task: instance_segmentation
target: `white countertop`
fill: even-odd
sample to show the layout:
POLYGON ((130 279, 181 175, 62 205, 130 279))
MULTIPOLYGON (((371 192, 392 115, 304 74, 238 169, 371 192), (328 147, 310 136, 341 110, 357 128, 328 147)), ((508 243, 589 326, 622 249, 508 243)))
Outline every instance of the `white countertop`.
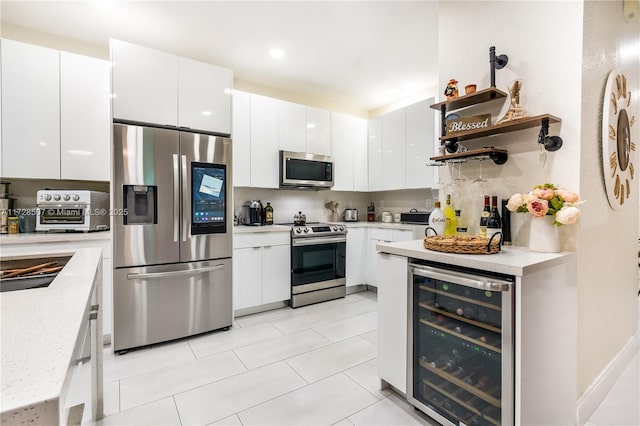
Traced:
POLYGON ((28 255, 17 247, 14 251, 11 247, 3 249, 3 259, 40 257, 56 255, 73 255, 68 263, 48 287, 1 293, 1 342, 2 346, 1 361, 2 375, 0 379, 0 410, 5 421, 11 415, 6 412, 15 410, 21 421, 29 421, 18 408, 50 404, 57 401, 62 391, 65 378, 73 356, 74 346, 90 303, 90 297, 97 267, 101 260, 101 248, 89 248, 66 251, 31 250, 28 255))
POLYGON ((291 232, 291 226, 283 225, 273 225, 255 226, 239 225, 233 227, 233 233, 236 234, 253 233, 276 232, 291 232))
POLYGON ((407 257, 437 262, 470 268, 518 276, 522 276, 526 273, 532 272, 540 268, 544 268, 567 261, 575 254, 566 252, 562 253, 543 253, 535 252, 523 247, 503 247, 500 253, 488 255, 469 255, 438 252, 425 249, 423 245, 423 239, 386 243, 376 244, 376 251, 407 257))
POLYGON ((79 241, 110 240, 112 235, 111 231, 98 231, 96 232, 40 232, 13 234, 4 234, 0 235, 0 245, 25 244, 33 243, 54 242, 79 241))

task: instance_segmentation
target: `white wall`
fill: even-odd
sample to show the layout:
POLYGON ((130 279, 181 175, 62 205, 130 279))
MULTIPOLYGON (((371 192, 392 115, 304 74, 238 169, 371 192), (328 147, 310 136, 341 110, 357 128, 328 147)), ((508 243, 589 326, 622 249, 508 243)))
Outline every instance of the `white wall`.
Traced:
MULTIPOLYGON (((580 193, 589 202, 584 205, 578 249, 579 269, 579 316, 578 363, 580 370, 578 386, 580 393, 584 392, 599 374, 637 331, 637 284, 638 210, 637 183, 626 208, 614 211, 609 207, 603 184, 601 155, 600 120, 602 113, 602 101, 606 80, 611 69, 617 67, 627 75, 629 89, 634 90, 635 112, 628 115, 640 120, 640 17, 628 23, 623 19, 621 2, 589 1, 584 3, 584 40, 582 84, 581 158, 580 193)), ((640 147, 639 132, 640 123, 636 123, 632 128, 632 141, 640 147)))
MULTIPOLYGON (((440 27, 439 38, 440 84, 443 89, 450 78, 457 78, 460 87, 476 82, 479 89, 489 86, 488 48, 495 44, 497 52, 509 54, 509 62, 505 69, 497 71, 497 87, 505 91, 513 78, 522 78, 524 82, 521 102, 531 115, 550 113, 563 119, 562 125, 551 125, 551 134, 559 134, 564 140, 563 149, 549 154, 543 167, 536 141, 538 128, 479 141, 480 146, 491 145, 509 150, 509 161, 503 166, 484 166, 483 175, 490 179, 491 192, 505 198, 516 192, 528 191, 534 184, 550 182, 577 190, 587 202, 581 207, 583 214, 578 224, 562 227, 563 249, 576 250, 578 258, 578 376, 577 391, 580 396, 637 331, 637 277, 638 200, 634 194, 628 210, 613 212, 608 206, 602 181, 600 133, 601 99, 607 74, 615 66, 625 66, 638 93, 638 43, 640 36, 638 19, 629 24, 623 20, 621 2, 601 1, 533 2, 440 2, 440 27)), ((526 245, 528 241, 528 215, 512 214, 515 245, 526 245)), ((462 176, 472 180, 479 169, 476 162, 462 166, 462 176)), ((491 112, 494 118, 500 118, 508 106, 508 99, 500 110, 495 106, 478 112, 491 112)), ((445 168, 442 180, 449 179, 445 168)))
MULTIPOLYGON (((440 98, 449 79, 455 78, 462 94, 465 84, 476 83, 479 90, 490 87, 489 47, 495 45, 497 54, 506 54, 510 57, 506 67, 496 71, 496 86, 507 93, 510 82, 517 78, 524 80, 520 101, 530 115, 549 113, 562 118, 562 124, 551 124, 550 133, 564 138, 564 148, 554 153, 548 153, 544 166, 537 142, 538 128, 462 143, 469 148, 491 146, 509 150, 509 161, 500 167, 488 161, 483 162, 483 177, 489 180, 488 191, 503 200, 516 192, 529 191, 534 185, 549 182, 577 190, 579 182, 580 135, 580 119, 582 2, 494 1, 442 1, 439 10, 439 64, 440 98)), ((461 166, 461 177, 468 179, 460 197, 454 196, 454 204, 468 214, 471 229, 476 229, 483 200, 469 183, 479 175, 479 161, 471 161, 461 166)), ((511 214, 514 245, 528 245, 529 218, 524 214, 511 214)), ((463 113, 467 115, 491 113, 494 123, 504 115, 510 105, 507 99, 484 104, 463 113)), ((562 230, 564 235, 564 249, 575 249, 574 237, 577 232, 576 226, 562 230)), ((450 175, 446 167, 441 167, 441 181, 450 182, 450 175)))

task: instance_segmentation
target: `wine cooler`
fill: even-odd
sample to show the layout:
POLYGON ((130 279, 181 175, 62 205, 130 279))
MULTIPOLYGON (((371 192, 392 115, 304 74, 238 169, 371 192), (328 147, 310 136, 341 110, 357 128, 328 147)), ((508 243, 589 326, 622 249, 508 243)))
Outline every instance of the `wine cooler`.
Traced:
POLYGON ((513 320, 514 282, 513 277, 433 263, 414 260, 409 265, 409 278, 411 282, 409 297, 410 308, 409 331, 407 398, 416 407, 439 422, 446 425, 505 425, 514 424, 514 381, 513 320))

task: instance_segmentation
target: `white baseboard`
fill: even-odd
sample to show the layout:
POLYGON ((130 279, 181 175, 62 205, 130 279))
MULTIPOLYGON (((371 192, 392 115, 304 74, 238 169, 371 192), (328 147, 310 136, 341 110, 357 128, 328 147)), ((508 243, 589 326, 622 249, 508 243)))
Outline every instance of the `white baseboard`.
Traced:
POLYGON ((585 391, 582 396, 578 399, 577 406, 577 417, 579 425, 584 425, 589 419, 600 405, 629 364, 632 358, 638 353, 640 346, 640 330, 632 337, 622 350, 618 353, 585 391))

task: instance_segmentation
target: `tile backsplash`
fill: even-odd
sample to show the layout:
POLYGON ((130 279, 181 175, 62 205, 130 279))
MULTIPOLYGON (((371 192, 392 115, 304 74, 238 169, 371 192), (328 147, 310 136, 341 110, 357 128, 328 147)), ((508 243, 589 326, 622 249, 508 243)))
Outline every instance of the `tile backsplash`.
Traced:
POLYGON ((253 199, 261 200, 264 206, 269 201, 274 210, 274 223, 293 223, 293 218, 299 211, 305 214, 308 222, 322 222, 331 220, 331 211, 324 205, 330 201, 338 202, 338 211, 341 221, 344 208, 357 208, 360 221, 366 221, 367 213, 367 207, 371 201, 375 203, 376 221, 381 221, 382 211, 388 211, 394 213, 406 212, 413 208, 423 211, 431 211, 433 207, 433 194, 431 189, 398 190, 394 191, 370 192, 348 192, 324 190, 317 191, 307 190, 269 189, 238 187, 234 189, 234 214, 239 216, 242 212, 242 205, 253 199))

